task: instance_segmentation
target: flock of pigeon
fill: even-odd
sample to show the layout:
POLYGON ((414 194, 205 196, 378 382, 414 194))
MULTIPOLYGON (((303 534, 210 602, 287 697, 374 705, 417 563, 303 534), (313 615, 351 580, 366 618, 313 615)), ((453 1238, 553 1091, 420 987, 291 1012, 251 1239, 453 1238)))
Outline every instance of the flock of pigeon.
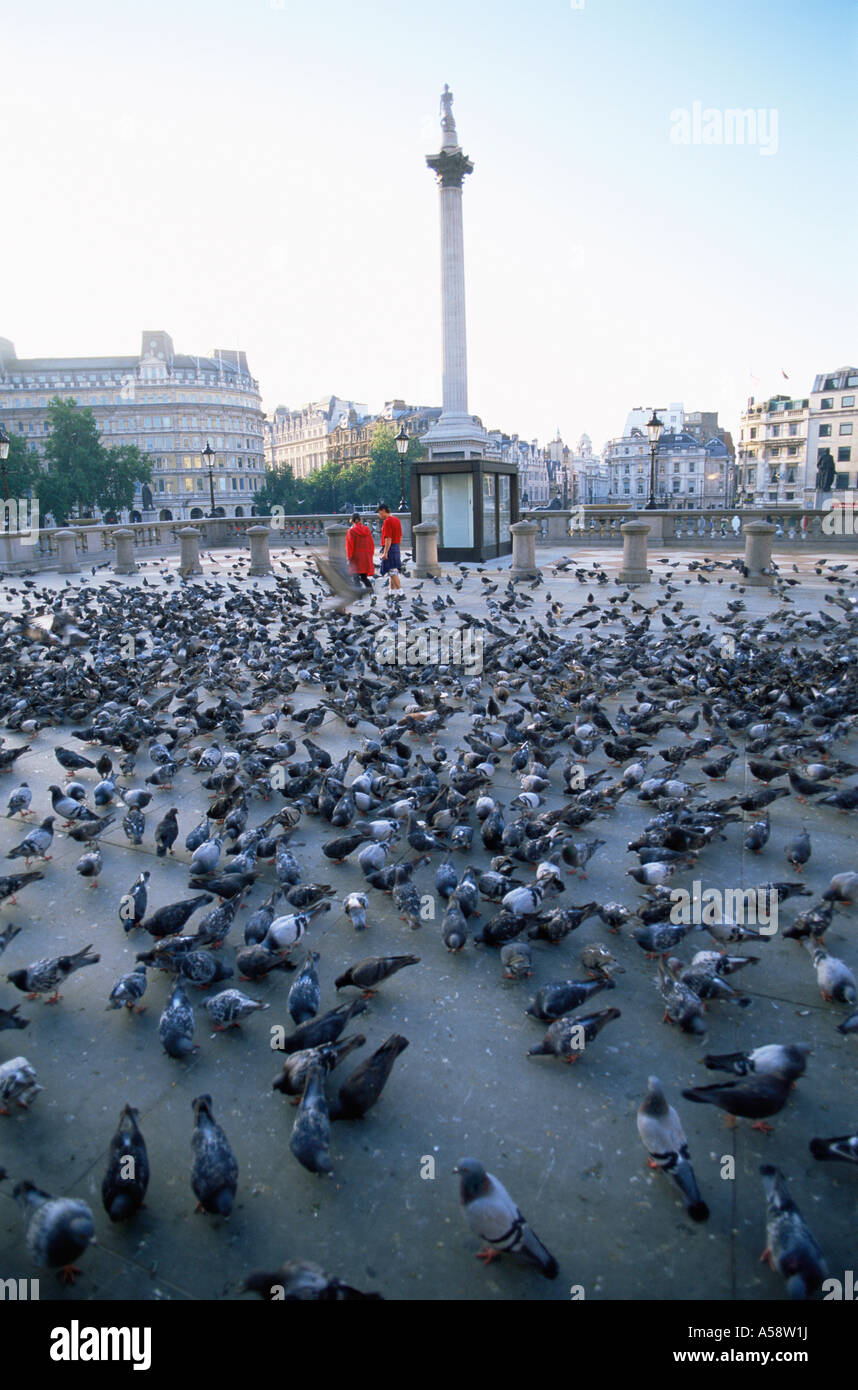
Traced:
MULTIPOLYGON (((374 992, 407 989, 412 968, 435 972, 453 956, 465 987, 473 948, 496 953, 509 1001, 540 971, 526 1014, 545 1028, 527 1055, 583 1064, 623 1015, 594 996, 652 998, 652 1014, 695 1040, 707 1032, 707 1009, 733 1009, 748 1045, 703 1060, 730 1080, 683 1088, 640 1074, 637 1129, 650 1166, 671 1178, 693 1223, 710 1217, 668 1089, 768 1131, 808 1068, 811 1049, 790 1031, 760 1036, 755 998, 730 981, 764 975, 766 954, 780 952, 796 975, 812 972, 840 1034, 858 1033, 855 974, 823 941, 834 920, 847 925, 858 877, 846 864, 811 892, 814 844, 858 805, 857 769, 844 756, 858 717, 856 578, 833 561, 817 568, 825 600, 818 612, 802 608, 800 583, 786 568, 771 576, 776 603, 766 617, 747 614, 740 562, 695 560, 680 575, 668 559, 649 590, 633 592, 569 558, 526 583, 480 569, 412 584, 399 596, 368 596, 346 611, 326 605, 318 576, 278 557, 273 582, 251 582, 240 559, 224 575, 185 580, 166 570, 129 585, 96 573, 56 589, 6 576, 0 652, 0 770, 9 782, 2 901, 0 1031, 42 1030, 41 1001, 57 1004, 86 969, 88 1008, 126 1009, 166 1054, 192 1073, 198 1012, 216 1034, 277 1005, 294 1026, 265 1033, 261 1052, 282 1054, 281 1073, 265 1082, 296 1104, 289 1151, 310 1174, 331 1176, 331 1122, 360 1121, 378 1104, 409 1039, 399 1032, 368 1040, 374 992), (91 926, 75 950, 35 960, 28 949, 27 906, 32 884, 60 873, 49 852, 57 834, 77 843, 76 884, 65 871, 62 894, 88 894, 91 926), (721 886, 719 847, 729 841, 768 866, 747 887, 778 906, 776 933, 710 907, 695 921, 676 916, 673 879, 721 886), (379 634, 401 616, 414 628, 469 620, 483 630, 483 671, 379 664, 379 634), (335 990, 351 993, 323 1008, 315 925, 329 912, 343 927, 341 951, 381 918, 396 920, 402 952, 336 961, 335 990), (609 901, 567 901, 629 804, 641 819, 609 901), (131 862, 149 862, 107 906, 97 884, 106 862, 131 862), (709 584, 728 595, 725 612, 703 623, 688 602, 686 584, 709 584), (302 847, 314 826, 332 882, 308 881, 302 847), (97 970, 108 935, 125 941, 128 966, 118 979, 97 970), (187 862, 186 896, 165 895, 163 865, 187 862), (20 779, 30 754, 49 751, 56 778, 20 779), (739 792, 720 794, 734 762, 744 777, 739 792), (600 933, 578 950, 573 935, 588 920, 600 933), (325 745, 331 732, 346 750, 336 761, 325 745), (440 906, 440 921, 423 912, 427 896, 440 906), (197 813, 183 826, 174 800, 197 813)), ((550 1253, 518 1209, 514 1153, 502 1169, 517 1197, 484 1164, 485 1155, 456 1162, 462 1212, 488 1260, 504 1254, 554 1280, 569 1252, 550 1253)), ((12 1178, 33 1263, 73 1278, 97 1228, 87 1201, 43 1191, 34 1172, 12 1178)), ((794 1297, 812 1297, 827 1276, 825 1257, 777 1167, 760 1164, 768 1257, 794 1297)), ((229 1218, 241 1178, 215 1095, 187 1093, 191 1189, 202 1212, 229 1218)), ((150 1187, 150 1163, 138 1108, 116 1089, 118 1120, 103 1179, 102 1202, 110 1222, 133 1221, 150 1187)), ((360 1292, 297 1252, 279 1270, 250 1272, 241 1287, 273 1300, 396 1298, 402 1291, 360 1292)), ((22 1055, 0 1059, 0 1115, 28 1110, 42 1090, 34 1066, 22 1055)), ((858 1133, 830 1137, 794 1136, 816 1159, 858 1163, 858 1133)), ((413 1038, 402 1067, 413 1090, 433 1059, 413 1038)))

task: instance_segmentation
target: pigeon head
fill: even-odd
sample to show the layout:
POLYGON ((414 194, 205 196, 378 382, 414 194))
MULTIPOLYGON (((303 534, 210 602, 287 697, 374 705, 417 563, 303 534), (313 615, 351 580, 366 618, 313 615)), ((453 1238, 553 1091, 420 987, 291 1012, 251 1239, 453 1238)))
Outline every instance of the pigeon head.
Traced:
POLYGON ((461 1198, 464 1204, 479 1196, 487 1184, 487 1173, 483 1166, 478 1160, 466 1157, 459 1160, 453 1171, 461 1177, 461 1198))

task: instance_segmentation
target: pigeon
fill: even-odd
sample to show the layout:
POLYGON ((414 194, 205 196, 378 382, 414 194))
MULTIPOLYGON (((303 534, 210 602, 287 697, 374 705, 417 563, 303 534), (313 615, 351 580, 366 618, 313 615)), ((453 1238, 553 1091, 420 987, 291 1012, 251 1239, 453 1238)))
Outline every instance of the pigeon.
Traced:
POLYGON ((541 1042, 528 1050, 527 1056, 552 1055, 569 1064, 576 1062, 580 1059, 585 1049, 608 1023, 621 1016, 621 1011, 615 1007, 592 1014, 575 1018, 563 1017, 551 1024, 541 1042))
POLYGON ((297 1112, 289 1145, 291 1152, 308 1171, 321 1175, 328 1175, 333 1172, 329 1153, 330 1137, 330 1119, 324 1086, 324 1069, 320 1062, 314 1062, 308 1069, 300 1105, 297 1112))
POLYGON ((90 1207, 82 1200, 65 1197, 54 1197, 38 1188, 27 1179, 17 1184, 12 1193, 25 1215, 27 1248, 35 1264, 42 1269, 58 1268, 65 1282, 73 1282, 79 1271, 73 1263, 94 1241, 94 1218, 90 1207))
POLYGON ((122 975, 113 987, 110 994, 107 1010, 115 1010, 124 1006, 129 1009, 138 1012, 143 1012, 143 1008, 138 1002, 145 992, 148 984, 146 964, 141 962, 133 970, 122 975))
POLYGON ((193 1156, 191 1185, 197 1200, 197 1211, 228 1217, 233 1208, 238 1178, 238 1164, 224 1132, 214 1119, 211 1096, 206 1094, 196 1097, 192 1103, 195 1125, 192 1137, 192 1152, 193 1156))
POLYGON ((197 1047, 192 1041, 194 1033, 194 1018, 192 1006, 181 980, 177 980, 172 989, 168 1002, 159 1018, 158 1037, 169 1057, 179 1060, 188 1056, 197 1047))
POLYGON ((821 996, 825 1001, 834 1001, 851 1004, 856 1004, 856 982, 853 973, 843 961, 832 955, 821 946, 807 942, 808 947, 812 955, 812 962, 815 969, 821 996))
POLYGON ((7 806, 7 819, 17 815, 23 817, 28 816, 32 795, 31 790, 26 782, 22 782, 10 795, 7 806))
POLYGON ((532 951, 529 945, 525 942, 512 941, 502 945, 500 951, 500 960, 504 970, 504 977, 513 980, 525 979, 531 977, 533 973, 532 951))
POLYGON ((0 1032, 15 1029, 22 1029, 29 1026, 29 1020, 19 1015, 20 1005, 18 1004, 9 1009, 4 1008, 0 1008, 0 1032))
POLYGON ((113 823, 117 817, 112 814, 101 818, 89 819, 72 826, 68 833, 69 837, 79 843, 89 843, 98 839, 113 823))
POLYGON ((26 866, 30 859, 36 857, 46 860, 52 858, 46 852, 52 845, 54 817, 49 815, 40 824, 31 830, 20 844, 7 852, 7 859, 24 858, 26 866))
POLYGON ((688 985, 681 980, 676 978, 660 959, 658 965, 658 973, 656 984, 663 998, 665 1010, 663 1021, 678 1025, 683 1032, 701 1036, 706 1030, 703 1014, 703 1006, 700 996, 688 985))
POLYGON ((210 894, 204 893, 191 898, 168 904, 158 909, 141 923, 142 928, 156 938, 160 938, 180 933, 191 916, 201 907, 209 904, 214 900, 210 894))
POLYGON ((179 835, 177 808, 171 808, 157 825, 154 834, 157 856, 163 858, 168 853, 173 854, 172 846, 179 835))
POLYGON ((824 901, 835 903, 839 902, 848 903, 853 902, 858 894, 858 873, 850 871, 836 874, 832 877, 828 888, 822 896, 824 901))
POLYGON ((815 1159, 822 1161, 840 1161, 852 1163, 858 1163, 858 1134, 853 1134, 828 1139, 814 1138, 810 1140, 809 1149, 815 1159))
POLYGON ((791 1083, 780 1070, 748 1075, 742 1080, 682 1090, 683 1097, 697 1103, 714 1105, 734 1118, 747 1118, 753 1121, 752 1128, 770 1133, 772 1127, 766 1123, 767 1119, 779 1113, 788 1099, 791 1083))
POLYGON ((57 746, 54 751, 57 762, 67 771, 74 772, 87 768, 94 769, 96 765, 87 758, 61 746, 57 746))
POLYGON ((770 1044, 757 1047, 753 1051, 704 1056, 703 1063, 707 1069, 728 1072, 739 1076, 756 1075, 778 1075, 788 1082, 793 1082, 806 1072, 806 1058, 811 1049, 807 1044, 770 1044))
POLYGON ((410 1045, 407 1038, 394 1033, 369 1057, 362 1061, 341 1085, 337 1096, 330 1107, 330 1120, 361 1118, 377 1101, 389 1077, 396 1059, 410 1045))
POLYGON ((202 1006, 211 1018, 215 1031, 220 1031, 230 1027, 238 1027, 242 1019, 257 1011, 268 1009, 271 1005, 250 998, 237 989, 230 988, 204 1000, 202 1006))
POLYGON ((690 1217, 697 1222, 705 1221, 709 1215, 709 1208, 701 1197, 691 1164, 687 1140, 676 1110, 668 1103, 658 1077, 649 1076, 647 1086, 647 1094, 637 1112, 637 1127, 642 1142, 649 1155, 649 1165, 668 1174, 679 1188, 690 1217))
POLYGON ((349 918, 356 931, 362 931, 366 929, 367 923, 367 910, 369 906, 369 900, 366 894, 362 892, 352 892, 344 899, 343 906, 345 913, 349 918))
POLYGON ((486 1249, 477 1254, 488 1263, 505 1252, 525 1263, 533 1265, 548 1279, 557 1278, 558 1264, 533 1231, 503 1185, 474 1158, 461 1158, 453 1170, 460 1178, 460 1198, 465 1218, 471 1230, 486 1243, 486 1249))
POLYGON ((102 1203, 112 1223, 128 1219, 143 1205, 149 1180, 149 1164, 146 1145, 138 1124, 138 1111, 127 1102, 120 1113, 118 1128, 111 1141, 107 1168, 102 1184, 102 1203))
POLYGON ((282 951, 289 950, 301 940, 310 924, 319 914, 330 910, 330 903, 324 902, 304 913, 289 914, 275 918, 271 923, 262 942, 270 949, 282 951))
POLYGON ((787 844, 785 851, 786 858, 796 872, 801 874, 804 865, 808 862, 811 856, 811 840, 806 828, 802 826, 800 833, 787 844))
POLYGON ((274 1271, 253 1271, 244 1282, 241 1292, 252 1292, 269 1301, 342 1301, 381 1300, 382 1295, 376 1292, 364 1293, 338 1279, 327 1275, 320 1266, 308 1261, 293 1259, 274 1271))
POLYGON ((303 1092, 309 1069, 318 1062, 322 1065, 326 1073, 331 1071, 353 1050, 365 1045, 367 1039, 361 1034, 355 1034, 348 1038, 343 1038, 335 1043, 325 1043, 318 1047, 306 1048, 288 1055, 283 1065, 282 1071, 272 1084, 273 1089, 293 1098, 293 1103, 298 1104, 303 1092))
POLYGON ((143 870, 127 892, 121 897, 119 909, 119 916, 126 933, 142 925, 146 912, 148 900, 148 882, 151 876, 150 870, 143 870))
POLYGON ((351 966, 342 974, 335 979, 335 988, 338 990, 348 985, 352 985, 363 990, 365 998, 369 998, 376 992, 374 987, 405 967, 419 963, 421 958, 414 955, 403 955, 387 957, 367 957, 351 966))
POLYGON ((234 973, 233 969, 207 949, 185 951, 176 957, 175 963, 177 974, 200 989, 208 988, 210 985, 230 979, 234 973))
POLYGON ((616 987, 615 982, 604 976, 596 980, 582 981, 569 980, 553 982, 541 987, 525 1012, 533 1018, 544 1021, 554 1021, 585 1003, 594 995, 604 989, 612 989, 616 987))
POLYGON ((320 959, 319 952, 308 951, 305 963, 291 985, 287 1003, 290 1015, 297 1026, 311 1019, 317 1014, 321 999, 321 991, 316 968, 320 959))
POLYGON ((248 945, 236 951, 235 964, 241 980, 255 982, 263 979, 274 970, 286 970, 293 971, 296 967, 287 956, 276 953, 261 945, 248 945))
POLYGON ((842 1023, 838 1025, 837 1031, 844 1035, 848 1035, 854 1032, 858 1032, 858 1012, 854 1013, 842 1023))
POLYGON ((26 967, 9 973, 6 978, 18 989, 34 998, 41 994, 51 995, 45 1002, 51 1004, 58 1002, 60 998, 59 987, 72 973, 85 966, 94 965, 100 961, 100 954, 91 955, 92 947, 88 946, 73 954, 39 960, 26 967))
POLYGON ((280 1050, 291 1053, 308 1048, 317 1047, 337 1040, 353 1017, 366 1010, 367 1004, 362 1000, 353 1000, 349 1005, 342 1004, 324 1014, 301 1025, 291 1034, 285 1037, 279 1045, 280 1050))
POLYGON ((14 1100, 22 1109, 28 1109, 35 1097, 43 1088, 37 1083, 35 1069, 24 1056, 17 1056, 0 1064, 0 1113, 6 1115, 10 1113, 8 1107, 14 1100))
POLYGON ((40 871, 31 871, 25 873, 0 876, 0 904, 8 901, 13 903, 17 901, 16 894, 29 883, 44 879, 44 874, 40 871))
POLYGON ((787 1290, 791 1299, 806 1299, 820 1288, 828 1271, 823 1253, 790 1195, 783 1174, 771 1164, 761 1164, 759 1170, 763 1183, 767 1202, 766 1248, 761 1259, 767 1259, 772 1269, 782 1275, 787 1282, 787 1290))

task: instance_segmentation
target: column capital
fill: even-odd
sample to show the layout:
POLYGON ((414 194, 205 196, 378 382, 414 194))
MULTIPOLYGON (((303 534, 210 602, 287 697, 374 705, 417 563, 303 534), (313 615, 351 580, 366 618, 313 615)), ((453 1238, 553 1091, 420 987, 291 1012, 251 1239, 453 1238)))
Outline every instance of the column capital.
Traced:
POLYGON ((436 173, 439 185, 443 187, 462 187, 464 177, 472 172, 474 167, 473 162, 459 150, 454 152, 442 150, 438 154, 426 156, 426 165, 436 173))

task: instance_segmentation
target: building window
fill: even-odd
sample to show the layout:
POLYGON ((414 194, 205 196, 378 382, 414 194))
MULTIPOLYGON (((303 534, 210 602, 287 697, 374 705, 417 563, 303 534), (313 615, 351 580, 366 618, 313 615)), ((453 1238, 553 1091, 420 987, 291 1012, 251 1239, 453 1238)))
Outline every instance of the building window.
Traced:
POLYGON ((834 404, 833 396, 820 399, 820 409, 832 409, 834 404))
POLYGON ((770 427, 770 433, 771 437, 778 437, 780 433, 780 425, 775 425, 770 427))
POLYGON ((853 429, 852 422, 844 422, 840 424, 839 432, 841 436, 848 435, 852 435, 853 429))
POLYGON ((838 448, 837 455, 837 462, 851 462, 851 448, 849 447, 842 446, 838 448))
POLYGON ((838 472, 835 476, 835 489, 839 491, 845 491, 849 485, 849 475, 844 472, 838 472))
POLYGON ((797 446, 790 446, 787 450, 788 456, 793 456, 797 454, 797 446))
POLYGON ((832 432, 832 427, 830 423, 826 423, 819 426, 819 437, 830 437, 832 432))
POLYGON ((790 436, 795 437, 798 431, 798 425, 794 423, 790 423, 788 427, 788 431, 790 436))
POLYGON ((854 407, 855 401, 855 396, 852 395, 841 397, 841 408, 847 408, 854 407))

